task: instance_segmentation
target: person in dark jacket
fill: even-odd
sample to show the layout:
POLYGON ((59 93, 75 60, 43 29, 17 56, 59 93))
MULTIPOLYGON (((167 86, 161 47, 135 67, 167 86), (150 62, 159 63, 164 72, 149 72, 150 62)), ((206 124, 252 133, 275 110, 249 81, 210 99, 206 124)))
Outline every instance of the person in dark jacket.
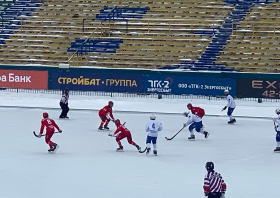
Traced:
POLYGON ((68 117, 67 114, 69 111, 68 103, 69 95, 69 91, 67 88, 62 95, 62 97, 60 101, 60 106, 62 110, 61 115, 58 117, 62 119, 68 118, 66 119, 70 118, 68 117))

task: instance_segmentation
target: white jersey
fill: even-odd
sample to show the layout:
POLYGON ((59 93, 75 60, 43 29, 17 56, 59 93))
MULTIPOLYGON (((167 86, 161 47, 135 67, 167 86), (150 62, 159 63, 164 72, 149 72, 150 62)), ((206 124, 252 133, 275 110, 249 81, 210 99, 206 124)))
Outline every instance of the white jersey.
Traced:
POLYGON ((274 130, 279 131, 280 131, 280 115, 278 115, 278 118, 275 118, 273 119, 275 123, 275 127, 276 129, 274 130))
POLYGON ((157 137, 158 135, 158 131, 161 131, 163 129, 162 124, 157 121, 158 120, 151 120, 146 124, 145 129, 147 133, 148 131, 148 136, 153 137, 157 137))
POLYGON ((227 107, 234 108, 236 107, 236 105, 232 96, 230 95, 227 96, 227 100, 228 104, 227 102, 227 107))
POLYGON ((186 125, 188 125, 194 122, 201 122, 202 120, 199 116, 195 115, 196 114, 189 113, 187 117, 188 117, 188 122, 187 120, 186 125))

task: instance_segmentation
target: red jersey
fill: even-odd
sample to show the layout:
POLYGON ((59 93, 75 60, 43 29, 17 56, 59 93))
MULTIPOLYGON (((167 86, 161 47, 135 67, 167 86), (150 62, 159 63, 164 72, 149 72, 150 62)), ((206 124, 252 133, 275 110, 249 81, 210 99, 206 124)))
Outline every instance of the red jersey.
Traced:
POLYGON ((103 107, 99 112, 99 115, 106 116, 109 114, 112 119, 114 119, 112 112, 112 108, 111 107, 107 105, 108 106, 103 107))
POLYGON ((224 193, 226 190, 226 185, 221 175, 218 173, 214 171, 210 171, 205 175, 204 182, 204 186, 203 186, 205 193, 209 193, 220 192, 224 193))
POLYGON ((40 134, 42 134, 45 126, 46 126, 46 131, 49 132, 54 132, 55 128, 58 130, 60 130, 59 128, 53 119, 48 118, 44 118, 43 120, 42 118, 41 125, 40 134))
POLYGON ((114 131, 114 135, 119 134, 130 134, 130 131, 124 126, 120 124, 117 128, 115 132, 114 131))
POLYGON ((200 117, 201 119, 205 114, 205 113, 204 109, 203 109, 199 107, 191 107, 191 111, 193 115, 194 114, 200 117))

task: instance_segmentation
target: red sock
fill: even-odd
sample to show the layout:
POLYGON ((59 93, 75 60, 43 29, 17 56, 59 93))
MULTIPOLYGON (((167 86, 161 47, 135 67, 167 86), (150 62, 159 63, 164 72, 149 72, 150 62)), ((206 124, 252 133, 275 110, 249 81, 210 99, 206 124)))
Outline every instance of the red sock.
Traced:
POLYGON ((137 144, 134 142, 132 142, 132 145, 136 146, 137 144))
POLYGON ((122 145, 120 141, 117 141, 118 144, 121 148, 122 145))
POLYGON ((104 122, 101 122, 100 125, 100 127, 103 127, 104 122))
POLYGON ((49 141, 49 146, 52 147, 53 146, 53 142, 51 141, 49 141))

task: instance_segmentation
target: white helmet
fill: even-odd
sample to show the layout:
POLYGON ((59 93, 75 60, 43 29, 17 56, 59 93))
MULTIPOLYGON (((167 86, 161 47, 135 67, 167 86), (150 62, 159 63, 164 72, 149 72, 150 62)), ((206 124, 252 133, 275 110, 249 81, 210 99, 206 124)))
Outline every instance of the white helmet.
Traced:
POLYGON ((227 90, 224 90, 224 93, 229 93, 229 90, 225 89, 227 90))
POLYGON ((150 119, 153 120, 157 119, 156 118, 156 117, 153 113, 151 116, 150 114, 150 119))
POLYGON ((277 108, 275 111, 276 114, 280 114, 280 108, 277 108))

